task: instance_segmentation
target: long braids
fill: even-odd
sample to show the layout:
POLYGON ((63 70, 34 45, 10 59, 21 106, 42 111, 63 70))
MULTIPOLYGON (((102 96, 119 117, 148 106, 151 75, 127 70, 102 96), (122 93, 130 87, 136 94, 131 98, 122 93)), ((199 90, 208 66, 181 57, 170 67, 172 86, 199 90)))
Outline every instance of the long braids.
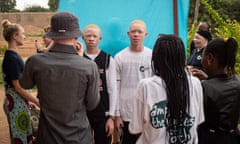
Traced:
MULTIPOLYGON (((154 47, 152 58, 153 66, 153 70, 155 74, 161 77, 164 81, 166 85, 167 101, 167 108, 168 108, 166 116, 167 120, 166 121, 166 125, 167 133, 169 137, 174 136, 172 137, 177 137, 183 133, 184 129, 183 125, 187 112, 189 112, 189 86, 187 76, 185 70, 185 54, 184 45, 181 39, 175 36, 171 35, 164 35, 158 39, 154 47)), ((185 136, 184 140, 177 139, 176 143, 180 144, 181 143, 187 143, 188 139, 186 135, 185 136)))

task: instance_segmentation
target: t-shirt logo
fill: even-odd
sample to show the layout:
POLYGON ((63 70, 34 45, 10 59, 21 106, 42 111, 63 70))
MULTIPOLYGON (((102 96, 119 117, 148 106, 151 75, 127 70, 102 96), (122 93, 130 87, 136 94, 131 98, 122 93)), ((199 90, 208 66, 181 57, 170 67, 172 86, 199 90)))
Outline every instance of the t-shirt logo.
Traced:
MULTIPOLYGON (((157 129, 166 127, 167 121, 166 117, 167 111, 167 101, 165 100, 154 104, 152 107, 152 109, 149 114, 150 116, 150 122, 153 128, 157 129)), ((177 142, 177 138, 180 141, 185 142, 190 140, 192 136, 191 135, 190 130, 192 127, 195 121, 195 117, 191 117, 188 113, 185 117, 185 119, 182 125, 180 125, 182 131, 178 132, 181 134, 176 134, 176 132, 172 130, 172 131, 169 132, 169 144, 174 144, 177 142)))
POLYGON ((149 70, 149 67, 140 66, 139 68, 140 72, 145 72, 145 70, 149 70))
POLYGON ((202 56, 200 54, 198 57, 197 55, 197 60, 201 60, 202 58, 202 56))

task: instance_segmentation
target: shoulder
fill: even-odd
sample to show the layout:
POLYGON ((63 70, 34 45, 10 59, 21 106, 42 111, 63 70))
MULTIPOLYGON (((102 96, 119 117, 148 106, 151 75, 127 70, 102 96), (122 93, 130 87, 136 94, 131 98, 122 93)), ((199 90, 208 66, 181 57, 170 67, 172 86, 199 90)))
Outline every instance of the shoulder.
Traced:
POLYGON ((8 59, 18 59, 19 57, 19 55, 15 52, 14 52, 7 50, 5 53, 4 57, 8 59))
POLYGON ((148 52, 152 52, 152 49, 148 48, 149 47, 144 46, 144 51, 148 52))
POLYGON ((110 54, 102 50, 99 52, 105 55, 110 56, 112 56, 110 54))
POLYGON ((120 57, 124 55, 129 52, 129 47, 127 47, 123 49, 116 54, 115 57, 120 57))
POLYGON ((149 87, 153 87, 157 85, 159 86, 164 85, 163 80, 158 76, 154 75, 154 76, 146 78, 141 79, 139 83, 139 86, 146 87, 151 86, 149 87))

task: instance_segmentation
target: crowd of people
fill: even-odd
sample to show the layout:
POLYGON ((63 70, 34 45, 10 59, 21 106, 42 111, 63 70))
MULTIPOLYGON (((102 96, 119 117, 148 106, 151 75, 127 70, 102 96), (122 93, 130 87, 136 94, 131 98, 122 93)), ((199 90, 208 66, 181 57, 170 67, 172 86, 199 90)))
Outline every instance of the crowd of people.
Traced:
POLYGON ((143 42, 147 35, 147 27, 145 22, 141 20, 133 20, 130 24, 128 34, 130 45, 119 52, 113 57, 99 47, 99 43, 103 40, 100 27, 95 24, 89 24, 81 32, 78 18, 70 12, 58 12, 51 17, 50 25, 46 27, 43 36, 44 44, 43 48, 36 40, 35 45, 38 53, 28 58, 25 64, 18 52, 18 46, 23 45, 25 37, 23 28, 20 24, 12 23, 7 20, 2 20, 3 36, 8 43, 8 47, 3 58, 2 69, 5 91, 4 110, 7 116, 10 132, 11 143, 16 144, 125 144, 213 144, 240 144, 240 134, 237 126, 240 115, 240 81, 235 69, 238 46, 237 41, 233 38, 212 38, 207 22, 200 25, 192 43, 191 54, 187 61, 183 40, 177 36, 169 34, 163 34, 158 36, 152 49, 144 46, 143 42), (37 136, 33 137, 29 109, 33 105, 40 107, 40 115, 37 136), (31 95, 27 90, 37 87, 37 97, 31 95), (81 36, 86 46, 85 52, 82 44, 77 40, 81 36))

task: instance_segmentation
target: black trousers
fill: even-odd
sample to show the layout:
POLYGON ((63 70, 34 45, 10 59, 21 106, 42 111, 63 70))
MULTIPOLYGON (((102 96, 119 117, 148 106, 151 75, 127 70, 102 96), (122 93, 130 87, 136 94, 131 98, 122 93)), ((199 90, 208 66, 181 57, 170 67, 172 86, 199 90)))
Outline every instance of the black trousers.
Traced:
POLYGON ((124 122, 123 132, 122 139, 122 144, 136 144, 136 142, 139 136, 138 135, 134 135, 130 133, 128 128, 129 124, 129 122, 124 122))
POLYGON ((99 120, 89 120, 91 127, 94 138, 95 143, 93 144, 110 144, 111 142, 111 137, 108 137, 106 132, 105 127, 106 119, 101 119, 99 120))

